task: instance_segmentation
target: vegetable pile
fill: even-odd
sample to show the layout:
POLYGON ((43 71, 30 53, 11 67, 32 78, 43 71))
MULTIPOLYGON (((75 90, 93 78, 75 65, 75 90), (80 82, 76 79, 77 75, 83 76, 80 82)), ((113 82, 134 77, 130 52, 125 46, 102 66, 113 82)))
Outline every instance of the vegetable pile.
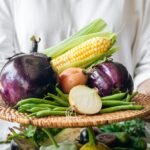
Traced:
POLYGON ((61 116, 68 116, 80 114, 84 114, 91 115, 96 114, 109 113, 121 110, 140 110, 144 107, 140 105, 136 105, 134 101, 133 100, 134 96, 136 96, 137 92, 133 93, 134 94, 129 94, 122 92, 108 96, 102 97, 99 96, 97 90, 88 87, 84 85, 78 85, 71 89, 70 93, 68 94, 64 94, 57 86, 55 94, 49 93, 42 99, 38 98, 30 98, 19 101, 15 107, 17 108, 19 112, 26 113, 28 113, 31 118, 32 116, 39 117, 45 117, 50 115, 61 116))
POLYGON ((0 73, 0 94, 7 105, 14 106, 19 112, 26 113, 31 117, 44 117, 52 115, 61 115, 66 116, 82 114, 90 115, 115 112, 115 111, 126 110, 138 110, 143 109, 143 107, 134 103, 133 99, 136 94, 132 93, 133 89, 133 80, 126 67, 117 62, 113 62, 110 58, 117 50, 115 44, 117 36, 112 32, 104 32, 106 24, 103 20, 97 19, 70 37, 59 43, 56 46, 46 49, 43 54, 37 52, 40 38, 34 36, 32 37, 33 45, 32 52, 29 54, 20 53, 10 58, 4 66, 0 73))
MULTIPOLYGON (((132 121, 123 122, 115 124, 110 125, 106 125, 102 127, 98 128, 93 128, 95 139, 98 144, 99 142, 104 144, 111 148, 113 150, 146 150, 147 146, 147 144, 145 140, 145 136, 144 134, 145 130, 144 129, 144 125, 142 121, 140 120, 130 120, 132 121), (123 128, 121 130, 120 126, 121 127, 123 128), (112 127, 113 129, 113 130, 111 129, 112 127), (134 131, 134 132, 131 131, 135 130, 134 131), (140 132, 137 131, 141 130, 140 131, 140 132), (119 127, 120 129, 118 130, 119 127), (116 128, 113 128, 114 127, 116 128)), ((88 143, 90 140, 87 127, 86 129, 81 130, 79 138, 79 143, 84 144, 88 143)))
POLYGON ((145 140, 145 133, 144 122, 138 119, 137 119, 135 120, 134 120, 123 122, 113 124, 109 125, 105 125, 101 127, 83 128, 82 129, 78 128, 68 128, 62 129, 54 128, 56 129, 46 128, 40 128, 29 125, 30 126, 23 126, 10 128, 10 133, 7 138, 8 139, 2 143, 11 142, 11 150, 21 149, 44 150, 79 150, 146 150, 147 146, 147 144, 145 140))
MULTIPOLYGON (((5 64, 0 73, 0 95, 6 104, 16 109, 20 112, 25 113, 30 117, 66 116, 79 115, 90 115, 117 112, 115 111, 136 110, 140 110, 144 107, 136 104, 133 99, 137 94, 137 92, 133 93, 133 80, 126 67, 119 63, 112 60, 111 57, 118 49, 115 45, 117 37, 115 33, 111 32, 106 32, 106 24, 102 19, 97 19, 70 37, 62 41, 55 46, 44 50, 43 54, 37 52, 40 38, 32 36, 33 46, 31 53, 29 54, 20 53, 7 59, 9 61, 5 64)), ((143 137, 143 128, 141 128, 141 122, 134 121, 121 124, 114 124, 102 127, 100 129, 96 127, 92 128, 93 127, 86 128, 81 131, 78 129, 51 129, 39 128, 31 126, 22 126, 19 128, 10 128, 11 133, 9 134, 6 142, 11 142, 11 149, 54 150, 126 150, 146 150, 146 143, 143 137), (71 132, 73 132, 73 137, 69 137, 71 132), (126 128, 128 124, 132 128, 126 128)))

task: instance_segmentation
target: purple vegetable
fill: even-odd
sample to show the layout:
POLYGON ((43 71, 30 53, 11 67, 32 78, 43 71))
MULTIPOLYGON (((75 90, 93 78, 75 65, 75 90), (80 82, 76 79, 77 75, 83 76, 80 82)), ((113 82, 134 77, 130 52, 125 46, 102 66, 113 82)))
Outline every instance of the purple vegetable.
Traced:
POLYGON ((121 64, 116 62, 108 61, 106 62, 104 62, 96 66, 92 70, 88 75, 88 85, 93 88, 97 88, 100 96, 106 96, 112 94, 113 91, 115 90, 119 90, 123 92, 129 91, 127 92, 131 93, 133 90, 133 81, 131 76, 125 67, 121 64))
POLYGON ((22 99, 32 97, 41 97, 49 91, 53 92, 56 82, 56 75, 52 68, 50 64, 50 59, 45 55, 39 53, 33 52, 35 53, 27 54, 21 53, 9 58, 8 62, 6 63, 0 73, 0 94, 5 103, 9 105, 14 105, 19 101, 22 99))

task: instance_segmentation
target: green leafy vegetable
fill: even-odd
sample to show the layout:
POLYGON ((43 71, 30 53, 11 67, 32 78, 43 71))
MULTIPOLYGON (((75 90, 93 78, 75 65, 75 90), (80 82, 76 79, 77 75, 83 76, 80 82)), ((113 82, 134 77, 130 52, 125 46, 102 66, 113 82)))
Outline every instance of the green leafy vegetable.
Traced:
MULTIPOLYGON (((48 138, 44 131, 42 129, 31 125, 27 126, 20 126, 19 128, 17 127, 10 128, 10 134, 8 134, 7 140, 3 142, 0 143, 10 143, 12 139, 13 140, 20 146, 18 147, 22 148, 27 147, 28 149, 32 148, 34 150, 34 149, 38 149, 41 145, 50 144, 48 140, 47 140, 48 138)), ((53 129, 49 128, 48 127, 47 132, 49 132, 54 136, 59 133, 62 129, 57 128, 53 129)))
POLYGON ((145 137, 145 125, 143 120, 139 119, 136 119, 128 121, 117 123, 111 124, 109 125, 105 125, 101 127, 101 130, 104 132, 127 132, 129 135, 137 137, 145 137))

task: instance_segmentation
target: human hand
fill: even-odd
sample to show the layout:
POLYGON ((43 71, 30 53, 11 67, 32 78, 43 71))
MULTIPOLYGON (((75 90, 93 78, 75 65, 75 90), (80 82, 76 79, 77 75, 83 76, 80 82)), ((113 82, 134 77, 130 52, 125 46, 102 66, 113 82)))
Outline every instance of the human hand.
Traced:
POLYGON ((147 80, 146 80, 138 86, 138 89, 137 89, 139 93, 142 93, 150 96, 150 79, 149 79, 147 80))
MULTIPOLYGON (((150 96, 150 79, 147 79, 149 80, 145 80, 142 84, 139 85, 138 89, 137 89, 139 93, 142 93, 146 95, 150 96)), ((150 114, 148 117, 147 117, 143 119, 147 122, 150 122, 150 114)))

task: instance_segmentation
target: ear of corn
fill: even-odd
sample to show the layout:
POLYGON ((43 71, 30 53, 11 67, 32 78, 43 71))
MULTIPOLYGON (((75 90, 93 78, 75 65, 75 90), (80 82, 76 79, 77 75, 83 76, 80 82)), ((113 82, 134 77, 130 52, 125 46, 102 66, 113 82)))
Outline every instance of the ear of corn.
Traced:
POLYGON ((99 57, 107 52, 112 45, 112 39, 104 37, 94 37, 73 48, 65 53, 57 57, 52 60, 52 64, 56 71, 59 73, 66 69, 70 67, 86 67, 93 62, 100 58, 99 57))
POLYGON ((101 19, 97 19, 93 21, 89 24, 77 32, 68 38, 62 41, 56 45, 49 48, 45 50, 44 49, 44 54, 45 54, 49 57, 50 57, 54 58, 59 56, 60 55, 61 55, 68 50, 72 48, 89 39, 95 36, 99 36, 99 33, 101 36, 101 32, 106 26, 106 22, 101 19))

